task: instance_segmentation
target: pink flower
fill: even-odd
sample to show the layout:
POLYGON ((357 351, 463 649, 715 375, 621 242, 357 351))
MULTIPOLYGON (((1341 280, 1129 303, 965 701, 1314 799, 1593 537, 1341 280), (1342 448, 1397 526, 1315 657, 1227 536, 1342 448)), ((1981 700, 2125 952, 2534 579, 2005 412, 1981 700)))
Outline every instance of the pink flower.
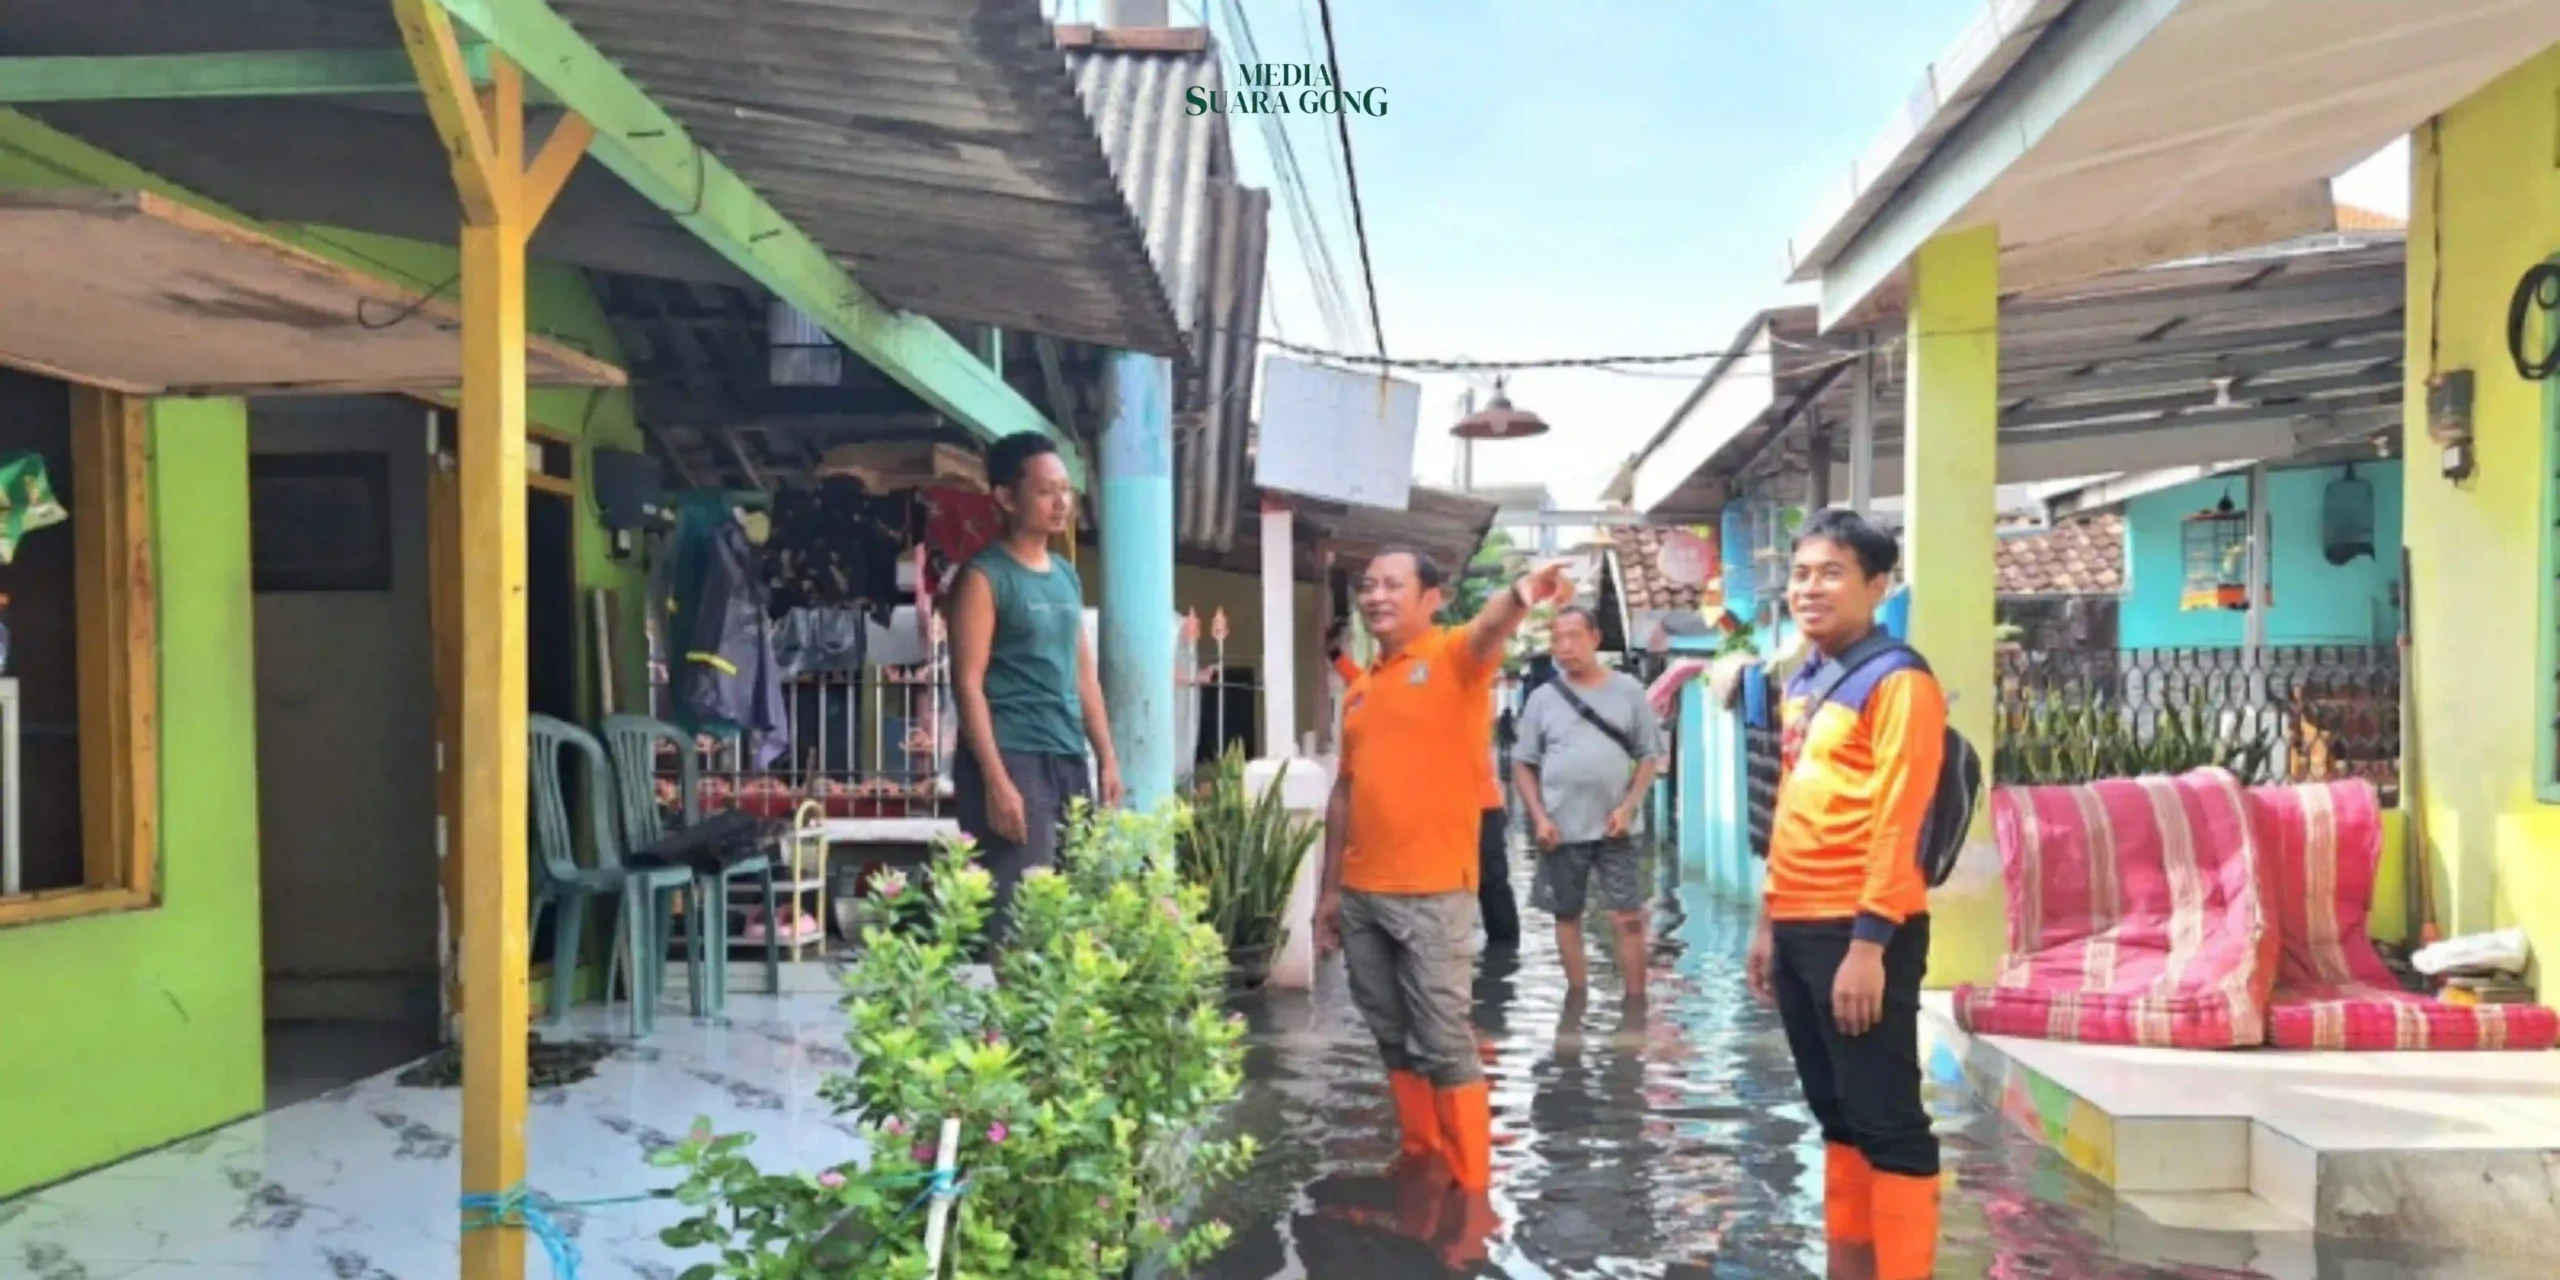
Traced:
POLYGON ((1107 1211, 1111 1210, 1113 1206, 1113 1202, 1112 1198, 1106 1195, 1097 1198, 1097 1209, 1103 1211, 1107 1211))
POLYGON ((1168 1233, 1172 1231, 1175 1225, 1173 1220, 1168 1216, 1159 1216, 1156 1220, 1156 1224, 1159 1230, 1168 1233))
POLYGON ((906 878, 900 874, 890 874, 882 877, 878 882, 878 894, 884 900, 894 900, 903 894, 907 887, 906 878))
POLYGON ((917 1163, 930 1165, 935 1161, 936 1155, 935 1149, 931 1144, 919 1143, 912 1148, 911 1155, 917 1163))
POLYGON ((883 1131, 893 1136, 906 1134, 908 1126, 902 1117, 890 1117, 882 1126, 883 1131))
POLYGON ((1009 1136, 1009 1128, 1001 1122, 992 1123, 987 1131, 987 1137, 991 1144, 1001 1145, 1006 1142, 1009 1136))
POLYGON ((828 1170, 819 1175, 817 1182, 820 1187, 829 1191, 841 1189, 846 1183, 846 1178, 841 1172, 834 1170, 828 1170))
POLYGON ((1182 921, 1183 916, 1179 903, 1173 898, 1169 896, 1159 899, 1159 907, 1168 918, 1178 923, 1182 921))
POLYGON ((689 1133, 688 1140, 696 1144, 707 1143, 713 1140, 714 1134, 708 1119, 697 1119, 689 1133))

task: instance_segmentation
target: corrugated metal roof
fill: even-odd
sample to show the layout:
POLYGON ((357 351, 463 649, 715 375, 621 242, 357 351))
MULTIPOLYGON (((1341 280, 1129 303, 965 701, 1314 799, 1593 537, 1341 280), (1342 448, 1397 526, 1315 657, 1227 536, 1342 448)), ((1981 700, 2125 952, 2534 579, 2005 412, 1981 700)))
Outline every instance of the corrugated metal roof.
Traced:
POLYGON ((852 270, 857 279, 891 304, 932 315, 1165 355, 1181 351, 1181 335, 1137 222, 1086 119, 1037 0, 908 0, 888 6, 827 0, 553 0, 556 9, 679 120, 685 128, 852 270))
POLYGON ((1176 409, 1182 425, 1176 444, 1177 535, 1186 545, 1224 551, 1235 543, 1245 491, 1258 335, 1267 246, 1269 194, 1237 183, 1231 137, 1222 113, 1186 113, 1186 90, 1224 88, 1216 48, 1205 29, 1103 30, 1068 25, 1057 32, 1071 73, 1126 202, 1139 219, 1150 256, 1191 353, 1177 382, 1176 409))
MULTIPOLYGON (((2294 455, 2392 437, 2400 413, 2405 293, 2405 242, 2397 232, 2338 232, 2031 289, 2002 299, 2000 353, 2001 450, 2072 440, 2104 440, 2127 455, 2089 471, 2170 465, 2142 459, 2139 443, 2157 433, 2207 433, 2243 457, 2279 424, 2289 429, 2294 455)), ((1775 380, 1775 407, 1731 428, 1658 508, 1686 513, 1717 508, 1755 471, 1801 477, 1805 419, 1831 424, 1836 455, 1853 412, 1840 348, 1824 349, 1812 307, 1763 311, 1744 332, 1767 326, 1781 339, 1764 368, 1775 380)), ((1880 360, 1875 417, 1880 495, 1897 491, 1904 409, 1902 361, 1880 360)), ((1705 392, 1703 385, 1638 457, 1641 467, 1677 433, 1705 392)), ((1719 364, 1705 382, 1735 375, 1719 364)))

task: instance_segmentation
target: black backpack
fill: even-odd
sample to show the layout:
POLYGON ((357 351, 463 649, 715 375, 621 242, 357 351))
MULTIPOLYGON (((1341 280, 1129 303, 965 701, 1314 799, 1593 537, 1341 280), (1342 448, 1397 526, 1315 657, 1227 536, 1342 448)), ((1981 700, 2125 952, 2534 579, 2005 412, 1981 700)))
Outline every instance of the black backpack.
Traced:
MULTIPOLYGON (((1946 883, 1963 851, 1983 789, 1983 766, 1977 750, 1951 726, 1945 729, 1942 760, 1919 840, 1919 862, 1928 886, 1934 888, 1946 883)), ((1808 723, 1848 678, 1872 661, 1897 657, 1908 667, 1930 673, 1926 660, 1906 644, 1877 629, 1827 664, 1808 686, 1803 714, 1808 723)))

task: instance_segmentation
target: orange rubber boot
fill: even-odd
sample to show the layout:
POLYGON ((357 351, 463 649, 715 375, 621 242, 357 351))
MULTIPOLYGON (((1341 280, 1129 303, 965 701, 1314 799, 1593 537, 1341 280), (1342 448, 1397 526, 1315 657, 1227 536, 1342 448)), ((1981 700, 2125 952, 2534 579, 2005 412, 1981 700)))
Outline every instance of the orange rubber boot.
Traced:
POLYGON ((1492 1137, 1491 1133, 1489 1083, 1479 1080, 1453 1088, 1440 1090, 1436 1096, 1437 1112, 1445 1146, 1445 1154, 1458 1185, 1468 1191, 1483 1192, 1490 1186, 1492 1137))
POLYGON ((1874 1174, 1873 1219, 1878 1280, 1928 1280, 1933 1275, 1940 1221, 1940 1180, 1879 1172, 1874 1174))
POLYGON ((1427 1078, 1410 1071, 1391 1072, 1392 1093, 1401 1136, 1401 1155, 1408 1160, 1423 1159, 1440 1156, 1444 1150, 1435 1091, 1427 1078))
POLYGON ((1833 1245, 1869 1246, 1875 1242, 1874 1197, 1874 1171, 1862 1153, 1853 1146, 1830 1142, 1825 1147, 1825 1238, 1833 1245))

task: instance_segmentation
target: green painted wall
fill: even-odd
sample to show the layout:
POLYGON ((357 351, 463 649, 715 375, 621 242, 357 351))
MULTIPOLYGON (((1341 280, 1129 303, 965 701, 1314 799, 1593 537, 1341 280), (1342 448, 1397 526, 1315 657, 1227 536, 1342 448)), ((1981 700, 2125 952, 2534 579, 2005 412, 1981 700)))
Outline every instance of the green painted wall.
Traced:
MULTIPOLYGON (((160 401, 155 422, 163 645, 163 907, 153 911, 0 930, 0 1096, 13 1123, 0 1132, 0 1197, 120 1158, 259 1110, 264 1098, 252 631, 247 556, 246 410, 242 401, 160 401)), ((13 111, 0 110, 0 189, 97 186, 150 190, 421 291, 453 287, 454 249, 327 227, 265 225, 13 111)), ((536 262, 527 280, 530 328, 616 364, 621 352, 580 271, 536 262)), ((580 442, 580 475, 594 446, 638 448, 642 440, 627 391, 535 390, 527 406, 533 423, 580 442)), ((580 586, 618 592, 621 636, 639 637, 646 575, 638 563, 613 561, 591 498, 581 498, 577 526, 580 586)), ((623 706, 632 705, 643 689, 640 653, 617 654, 623 706)), ((593 632, 582 597, 579 635, 585 652, 593 632)))
POLYGON ((258 831, 254 710, 244 404, 235 400, 163 400, 154 407, 152 476, 161 635, 162 905, 155 910, 0 929, 0 1079, 10 1121, 0 1135, 0 1197, 255 1112, 263 1103, 258 831))

